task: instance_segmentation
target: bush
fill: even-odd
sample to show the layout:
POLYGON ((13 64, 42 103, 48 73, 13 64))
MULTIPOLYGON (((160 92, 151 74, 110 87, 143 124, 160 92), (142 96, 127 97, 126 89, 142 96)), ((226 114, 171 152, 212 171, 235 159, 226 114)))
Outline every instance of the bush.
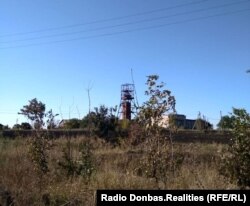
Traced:
POLYGON ((166 183, 168 175, 170 171, 174 172, 175 164, 173 157, 173 146, 172 141, 171 134, 167 137, 163 131, 163 127, 166 126, 166 122, 163 121, 163 116, 171 112, 175 112, 175 97, 171 95, 171 91, 164 89, 165 83, 162 82, 160 83, 157 82, 159 77, 158 75, 149 75, 146 83, 148 88, 144 93, 150 98, 139 107, 138 122, 144 130, 144 133, 146 141, 146 155, 142 163, 142 167, 147 177, 155 179, 158 184, 161 180, 166 183))
POLYGON ((85 128, 88 129, 89 135, 94 134, 101 137, 108 137, 111 135, 109 134, 116 131, 118 119, 113 113, 117 112, 116 111, 116 107, 114 108, 109 108, 104 105, 100 105, 100 107, 95 107, 93 111, 86 115, 81 122, 81 128, 85 128))
POLYGON ((249 187, 250 187, 250 116, 245 109, 237 109, 233 108, 233 119, 234 117, 233 126, 233 137, 231 140, 231 144, 228 149, 226 156, 222 157, 223 162, 222 165, 222 174, 229 178, 232 182, 236 182, 239 187, 243 189, 249 187))
POLYGON ((93 173, 95 169, 94 164, 94 157, 92 152, 92 148, 91 144, 87 141, 83 141, 79 146, 80 157, 74 157, 72 153, 72 146, 70 141, 67 141, 66 147, 63 150, 63 155, 62 160, 58 162, 58 164, 66 173, 67 177, 72 179, 73 177, 78 176, 82 176, 86 182, 87 183, 89 182, 90 178, 93 173))

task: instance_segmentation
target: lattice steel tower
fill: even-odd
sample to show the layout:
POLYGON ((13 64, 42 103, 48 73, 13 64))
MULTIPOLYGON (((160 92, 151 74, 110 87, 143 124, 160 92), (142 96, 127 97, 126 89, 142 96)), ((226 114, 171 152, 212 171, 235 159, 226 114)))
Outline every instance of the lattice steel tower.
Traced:
POLYGON ((136 107, 135 98, 135 88, 134 84, 130 84, 126 83, 128 84, 122 84, 121 87, 121 99, 119 108, 119 112, 118 110, 121 119, 124 119, 131 120, 132 113, 133 114, 135 114, 136 107))

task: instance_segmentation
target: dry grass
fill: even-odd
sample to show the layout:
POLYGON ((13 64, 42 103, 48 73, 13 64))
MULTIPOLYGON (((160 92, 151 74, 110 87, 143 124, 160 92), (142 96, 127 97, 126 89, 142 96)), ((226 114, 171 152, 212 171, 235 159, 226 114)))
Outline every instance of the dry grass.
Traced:
POLYGON ((86 140, 91 142, 95 159, 95 171, 87 183, 82 176, 78 176, 67 178, 61 170, 57 163, 62 159, 62 152, 68 140, 71 144, 72 152, 74 158, 79 157, 79 144, 87 138, 81 137, 69 139, 65 137, 60 139, 50 140, 49 161, 49 172, 43 177, 42 188, 38 180, 38 176, 34 170, 33 165, 28 155, 28 147, 26 139, 18 139, 12 140, 0 139, 0 187, 10 192, 14 199, 15 205, 45 205, 46 200, 50 202, 50 205, 94 205, 95 193, 96 189, 192 189, 221 189, 236 188, 236 186, 231 184, 219 174, 218 167, 221 154, 226 145, 213 143, 178 143, 174 144, 174 158, 181 158, 182 160, 179 169, 169 175, 167 182, 157 182, 151 178, 147 178, 140 169, 141 162, 145 154, 142 146, 133 147, 129 146, 125 147, 115 147, 98 138, 93 138, 86 140))

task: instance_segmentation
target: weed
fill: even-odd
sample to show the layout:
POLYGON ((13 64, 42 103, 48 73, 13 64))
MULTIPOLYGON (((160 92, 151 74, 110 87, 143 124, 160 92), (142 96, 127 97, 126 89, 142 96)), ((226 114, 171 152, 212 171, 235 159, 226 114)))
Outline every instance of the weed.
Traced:
POLYGON ((82 176, 86 182, 89 182, 91 176, 95 170, 94 165, 94 161, 91 144, 87 141, 80 143, 79 147, 80 157, 73 157, 72 150, 72 146, 70 141, 67 141, 66 146, 63 150, 63 152, 62 161, 59 161, 59 166, 65 171, 68 178, 72 178, 75 176, 82 176))

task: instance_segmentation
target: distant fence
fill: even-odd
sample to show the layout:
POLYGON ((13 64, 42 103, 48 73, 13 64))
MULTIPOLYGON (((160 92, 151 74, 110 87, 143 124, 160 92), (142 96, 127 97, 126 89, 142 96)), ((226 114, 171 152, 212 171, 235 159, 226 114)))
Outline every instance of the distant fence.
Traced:
MULTIPOLYGON (((232 133, 229 131, 225 131, 211 130, 207 131, 187 130, 179 130, 174 133, 172 133, 172 140, 175 142, 182 142, 186 143, 190 142, 213 143, 213 142, 217 143, 221 143, 225 144, 229 143, 231 138, 232 138, 232 133)), ((89 134, 87 130, 79 129, 64 130, 60 129, 57 129, 53 130, 43 130, 39 131, 31 130, 6 130, 0 131, 0 137, 7 138, 26 137, 30 137, 35 133, 33 132, 38 132, 42 134, 46 134, 53 138, 68 137, 88 136, 88 134, 89 134)), ((165 130, 166 136, 170 135, 170 130, 165 130)), ((122 135, 126 137, 126 132, 122 135)))

